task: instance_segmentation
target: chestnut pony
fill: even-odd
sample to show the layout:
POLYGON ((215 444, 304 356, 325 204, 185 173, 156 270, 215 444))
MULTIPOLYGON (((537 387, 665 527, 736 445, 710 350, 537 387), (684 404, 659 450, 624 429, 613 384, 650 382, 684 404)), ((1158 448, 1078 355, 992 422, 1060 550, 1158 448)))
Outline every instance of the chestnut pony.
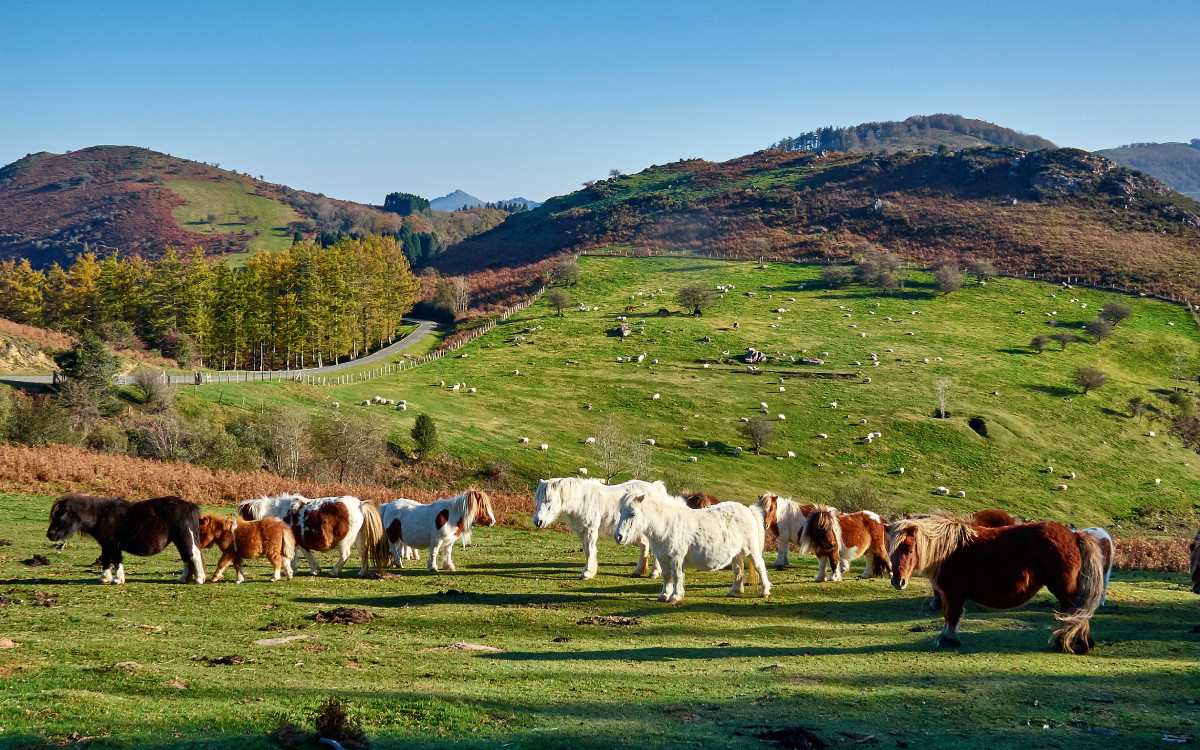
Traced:
POLYGON ((891 568, 887 555, 885 526, 878 515, 870 511, 860 511, 848 514, 841 513, 831 506, 816 505, 806 518, 800 535, 800 552, 813 554, 819 561, 819 570, 815 580, 821 582, 826 580, 841 581, 843 572, 848 569, 851 562, 861 556, 866 559, 866 565, 861 578, 867 579, 876 576, 879 567, 890 572, 891 568), (826 565, 831 567, 830 575, 826 575, 826 565))
POLYGON ((994 608, 1009 609, 1025 603, 1045 586, 1057 598, 1060 627, 1054 631, 1053 641, 1061 652, 1074 653, 1076 640, 1083 654, 1095 645, 1090 636, 1090 621, 1104 595, 1104 561, 1098 542, 1090 533, 1074 532, 1058 523, 1035 523, 996 528, 977 527, 959 518, 935 517, 897 521, 891 528, 889 539, 893 587, 903 590, 914 572, 924 572, 941 598, 945 627, 934 643, 940 647, 961 645, 957 631, 966 600, 994 608))
POLYGON ((215 544, 222 553, 213 576, 212 581, 220 580, 226 568, 232 563, 236 573, 236 583, 242 583, 245 579, 242 570, 243 560, 266 557, 275 570, 271 582, 280 580, 282 568, 288 580, 292 579, 294 571, 292 559, 295 553, 295 537, 290 528, 282 522, 274 518, 267 518, 257 521, 239 520, 236 516, 224 517, 206 513, 200 520, 200 546, 205 549, 215 544))

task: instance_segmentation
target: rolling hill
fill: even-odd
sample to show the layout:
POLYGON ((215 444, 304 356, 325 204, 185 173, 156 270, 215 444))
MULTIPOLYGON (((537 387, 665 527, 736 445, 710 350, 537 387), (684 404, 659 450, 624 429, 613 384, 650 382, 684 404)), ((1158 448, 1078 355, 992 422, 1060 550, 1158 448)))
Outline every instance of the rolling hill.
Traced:
POLYGON ((198 246, 212 253, 234 253, 289 246, 296 231, 310 238, 320 231, 337 232, 398 230, 400 218, 371 207, 296 190, 211 165, 141 148, 125 146, 97 146, 64 154, 36 153, 0 168, 0 257, 26 256, 37 266, 65 260, 82 251, 85 245, 102 254, 116 250, 154 256, 169 246, 179 248, 198 246))
POLYGON ((998 146, 1035 150, 1056 147, 1049 140, 1010 129, 985 121, 949 114, 936 114, 927 116, 914 116, 902 121, 871 122, 849 127, 827 127, 783 139, 773 144, 772 148, 793 151, 807 151, 828 150, 848 152, 885 152, 928 150, 934 151, 943 146, 954 150, 998 146))
POLYGON ((564 252, 616 246, 627 252, 691 251, 753 257, 758 239, 769 243, 769 254, 780 257, 845 260, 863 242, 879 243, 919 265, 945 258, 989 258, 1005 272, 1081 276, 1103 283, 1136 286, 1160 293, 1200 298, 1200 205, 1142 173, 1077 149, 1046 149, 1034 152, 994 146, 943 154, 907 152, 887 154, 829 152, 818 154, 769 149, 721 163, 693 160, 653 166, 634 175, 616 177, 548 202, 449 249, 435 263, 442 273, 476 274, 480 300, 502 301, 539 283, 551 259, 564 252))
POLYGON ((1189 143, 1137 143, 1096 152, 1124 166, 1142 171, 1155 177, 1183 195, 1200 200, 1200 139, 1194 139, 1189 143))

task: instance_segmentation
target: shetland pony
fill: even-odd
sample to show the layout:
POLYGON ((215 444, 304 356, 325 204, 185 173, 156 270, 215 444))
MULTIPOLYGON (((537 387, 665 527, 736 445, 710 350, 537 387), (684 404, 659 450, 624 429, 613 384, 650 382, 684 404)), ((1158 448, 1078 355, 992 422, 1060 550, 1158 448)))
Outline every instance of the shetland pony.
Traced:
POLYGON ((757 506, 762 514, 766 531, 770 533, 777 541, 777 556, 771 567, 778 569, 783 569, 789 567, 789 545, 794 544, 799 546, 801 533, 808 516, 816 506, 810 505, 803 505, 788 498, 782 498, 772 493, 765 493, 759 499, 757 506))
POLYGON ((1044 586, 1057 598, 1059 627, 1054 631, 1053 642, 1063 652, 1074 653, 1076 640, 1083 654, 1095 645, 1090 636, 1090 621, 1104 595, 1104 561, 1097 539, 1089 533, 1075 532, 1058 523, 1031 523, 998 528, 978 527, 956 518, 936 517, 898 521, 892 526, 889 538, 893 587, 903 590, 914 572, 924 572, 941 598, 945 625, 935 642, 938 647, 959 646, 958 629, 965 601, 974 601, 989 607, 1007 609, 1026 603, 1044 586))
POLYGON ((292 579, 294 570, 295 538, 290 528, 276 518, 267 518, 257 521, 239 520, 236 516, 224 517, 206 513, 200 520, 200 547, 206 549, 215 544, 222 553, 212 578, 213 582, 220 580, 227 567, 232 564, 236 573, 236 583, 242 583, 245 579, 242 570, 242 561, 266 556, 275 572, 270 581, 279 581, 283 569, 288 580, 292 579))
MULTIPOLYGON (((379 506, 379 510, 392 560, 394 567, 403 568, 403 561, 408 560, 419 561, 420 557, 419 550, 404 543, 399 537, 398 529, 396 535, 397 539, 393 540, 387 529, 389 524, 394 521, 388 515, 388 508, 411 507, 419 507, 423 505, 416 501, 404 498, 379 506)), ((464 542, 464 549, 470 533, 465 533, 460 537, 464 542)))
MULTIPOLYGON (((597 574, 597 540, 602 535, 612 535, 619 517, 618 501, 629 491, 637 491, 652 495, 664 501, 669 497, 664 483, 632 480, 616 485, 607 485, 594 478, 565 477, 541 480, 535 493, 534 525, 538 528, 549 527, 560 515, 566 519, 570 528, 580 539, 585 555, 585 565, 579 579, 588 581, 597 574)), ((637 578, 649 570, 651 579, 658 577, 660 567, 657 561, 649 565, 650 549, 644 540, 638 540, 640 549, 639 561, 631 575, 637 578)))
POLYGON ((663 567, 663 588, 657 601, 677 604, 685 595, 684 569, 717 570, 733 565, 734 580, 727 596, 744 594, 746 574, 744 559, 748 557, 760 583, 762 598, 768 597, 771 589, 762 555, 765 533, 761 516, 757 511, 737 502, 725 502, 699 510, 688 509, 683 502, 669 502, 636 490, 623 496, 618 505, 618 520, 612 536, 622 546, 644 538, 663 567))
POLYGON ((259 520, 272 516, 288 525, 294 534, 297 551, 303 550, 309 562, 311 575, 316 576, 321 572, 312 551, 328 551, 336 547, 338 558, 330 573, 333 578, 338 576, 350 555, 352 548, 357 547, 362 561, 359 577, 367 577, 370 566, 381 571, 386 565, 386 550, 382 547, 383 531, 379 514, 373 505, 353 496, 331 497, 309 499, 295 493, 242 501, 238 505, 238 513, 243 520, 259 520))
POLYGON ((1015 525, 1018 523, 1017 519, 1009 513, 1003 510, 996 508, 990 508, 977 511, 963 519, 975 526, 991 528, 997 528, 1015 525))
POLYGON ((890 573, 892 568, 887 556, 887 532, 878 515, 868 510, 861 510, 856 513, 842 513, 827 505, 816 505, 808 516, 800 533, 800 552, 815 555, 821 564, 815 581, 841 581, 843 573, 850 569, 850 563, 862 556, 868 562, 860 578, 872 578, 879 574, 877 568, 882 568, 890 573), (829 575, 824 574, 826 564, 830 567, 829 575))
POLYGON ((416 549, 429 549, 427 569, 436 573, 440 558, 449 572, 456 570, 451 558, 455 541, 472 529, 476 523, 494 527, 496 520, 488 495, 482 491, 473 489, 450 498, 438 500, 426 505, 405 498, 380 506, 386 542, 391 545, 393 559, 400 554, 398 547, 404 545, 416 549))
POLYGON ((205 582, 205 569, 199 546, 199 505, 171 495, 132 503, 120 498, 95 497, 79 494, 64 494, 52 504, 47 536, 51 541, 64 542, 77 532, 91 535, 100 545, 101 583, 124 584, 125 578, 122 557, 124 551, 141 557, 159 554, 169 543, 175 545, 183 563, 183 571, 179 579, 181 583, 193 579, 198 585, 205 582))
POLYGON ((1193 593, 1200 594, 1200 531, 1199 529, 1190 544, 1190 567, 1193 593))
POLYGON ((715 505, 720 502, 715 496, 705 493, 696 492, 694 493, 686 493, 681 496, 687 506, 693 509, 701 509, 715 505))

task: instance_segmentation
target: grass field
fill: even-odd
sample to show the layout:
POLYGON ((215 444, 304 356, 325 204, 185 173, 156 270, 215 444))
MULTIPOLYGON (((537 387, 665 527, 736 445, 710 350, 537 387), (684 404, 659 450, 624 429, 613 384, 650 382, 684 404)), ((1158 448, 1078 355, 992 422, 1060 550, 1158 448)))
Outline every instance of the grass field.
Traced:
MULTIPOLYGON (((1200 335, 1185 308, 1147 299, 1127 299, 1136 312, 1110 339, 1035 354, 1027 347, 1032 336, 1079 329, 1112 295, 1089 289, 1063 290, 1033 281, 999 279, 940 297, 928 277, 916 273, 905 292, 886 296, 855 287, 832 291, 815 282, 820 268, 782 263, 760 271, 752 263, 678 259, 581 258, 582 281, 569 289, 573 305, 559 318, 541 300, 450 357, 415 370, 331 389, 331 398, 347 405, 375 395, 408 400, 406 413, 350 406, 389 425, 396 440, 404 442, 416 413, 427 412, 436 420, 445 450, 481 468, 500 464, 523 481, 600 469, 595 452, 583 442, 611 417, 634 438, 654 438, 652 474, 677 491, 689 486, 748 503, 764 490, 827 501, 833 486, 851 479, 869 478, 897 510, 1007 508, 1028 517, 1146 529, 1161 526, 1180 534, 1197 523, 1200 459, 1168 432, 1166 397, 1177 384, 1188 387, 1200 361, 1200 335), (680 314, 673 292, 691 282, 737 285, 700 318, 680 314), (762 457, 733 449, 747 444, 738 420, 757 414, 766 401, 778 433, 762 457), (807 368, 785 361, 751 374, 739 358, 749 345, 770 354, 824 357, 826 366, 807 368), (1095 365, 1110 374, 1108 385, 1085 396, 1070 382, 1076 365, 1095 365), (636 307, 627 320, 636 331, 644 318, 646 331, 621 339, 604 335, 627 304, 636 307), (935 418, 935 383, 950 380, 949 419, 935 418), (1147 417, 1130 418, 1127 400, 1137 394, 1152 402, 1147 417), (805 369, 854 374, 845 380, 792 377, 805 369), (989 437, 981 437, 967 425, 972 416, 985 420, 989 437), (937 486, 966 491, 963 499, 933 495, 937 486), (450 389, 457 381, 478 389, 476 395, 450 389), (646 352, 642 365, 615 361, 646 352), (876 430, 884 435, 867 445, 861 439, 876 430), (578 312, 578 302, 601 310, 578 312), (659 306, 675 312, 659 318, 659 306)), ((270 403, 298 402, 319 409, 327 394, 310 387, 277 383, 223 386, 225 397, 245 392, 270 403)), ((200 389, 197 398, 216 401, 217 391, 200 389)))
MULTIPOLYGON (((44 536, 50 498, 0 494, 0 530, 12 546, 0 547, 0 635, 21 645, 0 650, 0 747, 266 747, 282 716, 311 729, 311 711, 330 695, 343 699, 378 747, 763 747, 754 733, 794 726, 810 727, 832 744, 874 735, 878 747, 1159 747, 1164 733, 1194 736, 1197 718, 1200 599, 1185 589, 1183 575, 1118 573, 1092 628, 1100 647, 1086 658, 1047 651, 1053 620, 1045 593, 1018 611, 984 611, 969 605, 961 650, 937 651, 931 643, 941 619, 923 607, 927 589, 920 581, 901 594, 880 579, 815 585, 813 560, 797 556, 801 567, 772 574, 772 598, 726 599, 731 573, 689 574, 688 597, 677 607, 655 603, 658 583, 627 578, 635 553, 602 540, 598 578, 578 581, 582 558, 574 535, 525 529, 476 529, 472 548, 455 552, 458 573, 431 574, 415 563, 388 580, 308 578, 271 584, 262 561, 247 563, 247 584, 174 585, 179 567, 170 552, 151 559, 127 558, 128 583, 118 588, 96 584, 96 543, 78 538, 56 555, 44 536), (379 617, 366 625, 316 624, 312 615, 337 606, 365 608, 379 617), (257 639, 292 635, 309 637, 280 646, 254 645, 257 639), (492 646, 495 652, 443 650, 457 641, 492 646), (579 622, 589 618, 635 618, 637 624, 621 626, 579 622), (210 665, 208 661, 237 654, 248 659, 243 665, 210 665), (20 563, 37 552, 50 558, 46 568, 20 563)), ((216 554, 205 553, 210 573, 216 554)))
POLYGON ((260 236, 251 240, 246 248, 250 251, 283 249, 291 246, 292 238, 286 231, 287 224, 300 218, 291 207, 273 200, 247 192, 243 183, 235 181, 173 180, 164 183, 174 192, 187 201, 186 205, 175 208, 173 213, 181 226, 192 231, 211 233, 261 232, 260 236), (242 221, 241 216, 253 216, 258 218, 246 224, 242 221), (215 221, 208 220, 210 215, 216 217, 215 221))

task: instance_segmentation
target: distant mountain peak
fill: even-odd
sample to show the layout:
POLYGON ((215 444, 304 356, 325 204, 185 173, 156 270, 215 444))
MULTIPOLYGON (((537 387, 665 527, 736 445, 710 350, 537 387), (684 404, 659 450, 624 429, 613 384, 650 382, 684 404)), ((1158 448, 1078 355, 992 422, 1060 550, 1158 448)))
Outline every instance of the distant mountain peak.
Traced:
POLYGON ((444 196, 430 200, 430 208, 437 211, 455 211, 460 210, 465 207, 473 207, 483 205, 484 201, 460 189, 457 189, 452 192, 444 196))

